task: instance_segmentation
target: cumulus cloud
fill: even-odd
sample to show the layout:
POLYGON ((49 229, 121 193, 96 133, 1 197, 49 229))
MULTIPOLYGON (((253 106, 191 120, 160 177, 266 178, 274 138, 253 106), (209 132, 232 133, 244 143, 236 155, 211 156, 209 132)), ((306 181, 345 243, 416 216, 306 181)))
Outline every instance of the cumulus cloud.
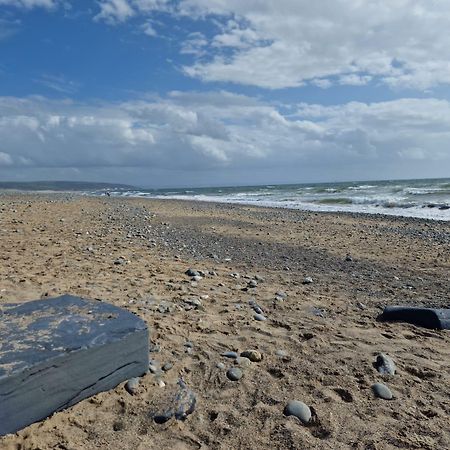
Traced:
POLYGON ((347 177, 357 169, 356 178, 378 178, 378 167, 391 167, 408 176, 408 167, 434 168, 450 165, 450 133, 448 126, 450 119, 450 103, 444 100, 428 99, 407 99, 369 104, 356 102, 335 106, 327 106, 310 104, 284 105, 265 103, 257 99, 227 92, 172 92, 164 98, 117 103, 85 104, 39 98, 0 98, 0 165, 8 167, 8 171, 55 169, 86 170, 93 167, 113 172, 122 167, 165 171, 164 184, 177 170, 192 174, 202 170, 209 172, 209 185, 217 182, 214 175, 216 170, 247 170, 247 183, 255 181, 259 173, 267 170, 280 181, 285 172, 306 174, 313 168, 320 167, 322 172, 337 178, 347 177))

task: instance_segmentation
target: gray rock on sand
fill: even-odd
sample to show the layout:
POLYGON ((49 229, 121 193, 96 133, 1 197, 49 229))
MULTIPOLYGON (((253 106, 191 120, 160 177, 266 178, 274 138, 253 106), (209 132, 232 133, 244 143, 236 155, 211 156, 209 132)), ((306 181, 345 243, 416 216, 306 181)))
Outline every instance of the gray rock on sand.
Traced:
POLYGON ((375 362, 375 366, 377 370, 380 374, 389 375, 394 375, 396 371, 396 366, 394 362, 391 357, 386 354, 383 353, 379 353, 381 354, 378 354, 375 362))
POLYGON ((190 389, 187 386, 184 381, 180 378, 175 389, 168 398, 165 399, 164 403, 160 406, 159 411, 151 413, 150 414, 155 422, 162 425, 172 418, 179 420, 185 420, 187 416, 193 413, 195 409, 197 401, 195 393, 190 389))
POLYGON ((235 359, 235 364, 241 367, 249 367, 251 364, 251 360, 246 357, 239 356, 239 357, 235 359))
POLYGON ((310 422, 312 414, 310 408, 304 403, 300 401, 294 400, 290 400, 287 404, 284 410, 284 415, 289 416, 294 416, 298 418, 304 425, 310 422))
POLYGON ((225 365, 224 363, 220 362, 219 361, 216 365, 216 369, 217 368, 221 370, 224 370, 226 366, 225 365))
POLYGON ((260 362, 262 359, 262 355, 259 351, 255 350, 247 350, 243 352, 242 352, 240 356, 243 357, 247 358, 252 362, 260 362))
POLYGON ((248 287, 251 288, 255 288, 259 285, 258 284, 256 280, 250 280, 248 283, 248 287))
POLYGON ((372 385, 372 390, 374 393, 376 397, 387 400, 391 400, 393 397, 393 395, 389 388, 384 384, 382 383, 376 383, 372 385))
POLYGON ((129 394, 133 395, 137 392, 139 385, 139 378, 135 377, 129 379, 125 385, 125 389, 129 394))
POLYGON ((308 276, 304 278, 303 283, 304 284, 312 284, 313 282, 313 281, 312 277, 308 276))
POLYGON ((191 268, 190 268, 184 273, 187 275, 191 277, 201 276, 199 275, 201 274, 197 271, 191 268))
POLYGON ((229 380, 233 381, 237 381, 241 379, 243 375, 242 371, 238 368, 237 367, 233 367, 233 368, 228 369, 226 374, 229 380))
POLYGON ((221 353, 221 356, 232 359, 236 359, 239 356, 237 352, 231 351, 228 351, 221 353))
POLYGON ((268 319, 262 314, 255 314, 254 317, 255 320, 258 321, 265 321, 268 319))

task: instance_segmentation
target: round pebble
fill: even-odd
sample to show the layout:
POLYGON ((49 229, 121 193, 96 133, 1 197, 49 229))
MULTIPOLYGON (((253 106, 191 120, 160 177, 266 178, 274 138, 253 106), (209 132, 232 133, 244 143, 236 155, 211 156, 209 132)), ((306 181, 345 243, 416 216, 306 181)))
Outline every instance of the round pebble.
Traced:
POLYGON ((313 281, 312 277, 307 276, 309 277, 305 277, 303 281, 303 284, 309 284, 313 283, 313 281))
POLYGON ((243 357, 247 358, 252 362, 260 362, 262 359, 262 355, 259 351, 255 350, 248 350, 241 353, 241 357, 243 357))
POLYGON ((250 280, 248 284, 248 287, 252 288, 256 288, 258 285, 258 284, 256 280, 250 280))
POLYGON ((173 368, 173 364, 170 362, 165 363, 162 367, 162 370, 166 372, 173 368))
POLYGON ((281 358, 288 357, 288 353, 284 350, 277 350, 276 352, 276 356, 281 357, 281 358))
POLYGON ((372 385, 372 389, 375 395, 379 398, 387 400, 391 400, 393 397, 393 395, 389 388, 384 384, 382 383, 376 383, 372 385))
POLYGON ((233 367, 233 368, 228 369, 226 374, 229 380, 233 381, 237 381, 241 379, 243 375, 242 371, 238 368, 237 367, 233 367))
POLYGON ((125 385, 125 387, 126 391, 132 395, 133 395, 136 393, 139 386, 139 378, 135 377, 130 379, 129 379, 125 385))
POLYGON ((254 317, 255 320, 258 321, 264 321, 268 320, 266 318, 263 314, 255 314, 254 317))
POLYGON ((235 364, 236 364, 241 367, 249 367, 251 364, 251 360, 246 357, 239 356, 239 357, 235 359, 235 364))
POLYGON ((309 407, 304 403, 300 401, 294 400, 290 400, 287 404, 284 410, 284 414, 287 416, 294 416, 298 418, 302 423, 306 424, 310 421, 311 417, 311 411, 309 407))
POLYGON ((220 362, 219 361, 216 365, 217 368, 223 370, 224 370, 226 366, 225 365, 224 363, 220 362))

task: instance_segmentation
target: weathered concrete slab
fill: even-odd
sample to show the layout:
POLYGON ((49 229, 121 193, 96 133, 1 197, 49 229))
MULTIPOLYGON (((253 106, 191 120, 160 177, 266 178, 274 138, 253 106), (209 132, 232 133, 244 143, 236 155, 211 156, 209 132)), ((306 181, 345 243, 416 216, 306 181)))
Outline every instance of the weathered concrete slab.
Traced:
POLYGON ((441 330, 446 329, 450 329, 450 309, 437 309, 417 307, 397 306, 390 306, 385 308, 379 318, 383 321, 398 321, 405 322, 431 329, 436 329, 441 330))
POLYGON ((37 300, 22 304, 0 304, 0 435, 14 432, 57 411, 61 410, 99 392, 113 388, 128 378, 140 376, 147 372, 149 363, 149 334, 145 322, 127 311, 109 304, 67 295, 51 299, 37 300))

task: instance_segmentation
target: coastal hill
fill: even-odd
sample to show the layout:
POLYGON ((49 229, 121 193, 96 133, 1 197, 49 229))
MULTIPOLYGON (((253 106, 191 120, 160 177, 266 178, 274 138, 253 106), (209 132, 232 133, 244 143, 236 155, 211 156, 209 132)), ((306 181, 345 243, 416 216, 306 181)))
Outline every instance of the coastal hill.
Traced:
POLYGON ((113 183, 95 182, 73 181, 34 181, 28 182, 0 181, 0 189, 36 191, 42 191, 46 190, 55 191, 76 191, 99 190, 108 190, 112 189, 117 190, 134 190, 136 187, 129 185, 113 183))

